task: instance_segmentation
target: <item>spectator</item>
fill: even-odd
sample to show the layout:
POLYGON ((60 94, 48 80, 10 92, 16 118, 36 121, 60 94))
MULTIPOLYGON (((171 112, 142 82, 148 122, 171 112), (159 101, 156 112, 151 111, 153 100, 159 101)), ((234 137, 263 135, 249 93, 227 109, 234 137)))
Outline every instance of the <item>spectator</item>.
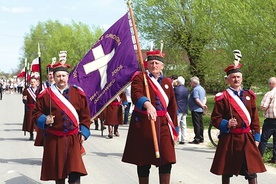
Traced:
POLYGON ((188 89, 184 86, 185 82, 185 79, 181 76, 179 76, 176 81, 177 81, 177 85, 174 88, 175 96, 177 104, 178 107, 177 112, 178 125, 180 130, 179 139, 179 144, 185 144, 187 140, 187 132, 186 117, 188 113, 188 93, 189 95, 188 89))
POLYGON ((130 110, 132 104, 131 97, 131 85, 129 86, 125 89, 125 92, 127 101, 127 105, 124 112, 124 124, 128 124, 129 120, 129 116, 130 110))
POLYGON ((188 101, 188 105, 191 112, 192 117, 192 121, 194 129, 194 132, 195 136, 193 141, 189 142, 191 144, 196 144, 203 143, 204 141, 204 129, 202 117, 204 109, 205 110, 207 110, 206 99, 206 93, 204 88, 200 85, 200 81, 198 77, 195 76, 191 78, 190 83, 192 90, 189 97, 188 101))
POLYGON ((3 86, 2 82, 0 82, 0 100, 2 100, 2 96, 3 86))
POLYGON ((273 152, 272 150, 273 155, 270 161, 268 162, 271 163, 276 164, 276 77, 271 77, 269 80, 270 91, 266 93, 261 102, 260 109, 264 111, 265 119, 263 124, 261 137, 261 141, 259 145, 259 149, 262 156, 263 156, 266 148, 267 143, 271 136, 272 134, 273 136, 273 152))

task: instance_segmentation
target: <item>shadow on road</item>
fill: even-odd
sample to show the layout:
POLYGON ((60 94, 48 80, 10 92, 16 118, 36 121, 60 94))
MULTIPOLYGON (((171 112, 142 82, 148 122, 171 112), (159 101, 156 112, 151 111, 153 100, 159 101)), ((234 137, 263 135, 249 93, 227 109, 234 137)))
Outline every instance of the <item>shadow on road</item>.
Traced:
POLYGON ((21 138, 0 138, 0 141, 8 141, 6 140, 15 141, 30 141, 29 138, 30 137, 23 138, 25 137, 21 138))
POLYGON ((5 182, 5 184, 39 184, 39 182, 37 182, 26 176, 22 175, 20 176, 18 176, 14 178, 9 179, 3 182, 5 182))
POLYGON ((3 123, 3 125, 22 125, 22 123, 16 123, 11 122, 7 123, 3 123))
POLYGON ((42 161, 41 162, 41 158, 33 158, 17 159, 1 159, 0 157, 0 163, 17 163, 27 165, 41 165, 42 161))
POLYGON ((122 155, 124 154, 120 153, 112 153, 108 152, 110 153, 96 152, 89 152, 93 155, 97 155, 103 157, 117 157, 122 158, 122 155))
POLYGON ((22 131, 22 129, 4 129, 1 131, 22 131))
POLYGON ((185 147, 183 148, 175 148, 176 150, 187 151, 194 152, 209 153, 215 153, 215 150, 211 149, 207 149, 206 147, 206 149, 202 147, 185 147))

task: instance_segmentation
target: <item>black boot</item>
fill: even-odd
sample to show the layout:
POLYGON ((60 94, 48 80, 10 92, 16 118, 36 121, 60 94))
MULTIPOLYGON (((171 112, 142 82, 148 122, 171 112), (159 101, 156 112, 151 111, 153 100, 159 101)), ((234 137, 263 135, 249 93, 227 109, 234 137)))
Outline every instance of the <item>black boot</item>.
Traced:
POLYGON ((139 177, 139 184, 148 184, 149 182, 149 177, 139 177))
POLYGON ((95 130, 99 130, 99 126, 98 119, 96 119, 95 121, 94 119, 95 126, 95 130))
POLYGON ((248 184, 257 184, 257 178, 253 178, 255 179, 248 179, 248 184))
POLYGON ((159 183, 162 184, 170 184, 170 174, 169 173, 167 174, 159 174, 159 183))
POLYGON ((29 140, 34 140, 34 137, 33 132, 30 132, 30 136, 29 140))
POLYGON ((58 184, 65 184, 65 179, 61 179, 59 180, 55 180, 55 183, 58 184))
POLYGON ((112 137, 113 139, 113 126, 112 125, 108 125, 108 134, 107 138, 111 139, 112 137))
POLYGON ((119 134, 118 129, 119 125, 114 125, 114 134, 115 136, 119 136, 119 134))
POLYGON ((230 177, 228 176, 222 175, 222 184, 230 184, 230 177))

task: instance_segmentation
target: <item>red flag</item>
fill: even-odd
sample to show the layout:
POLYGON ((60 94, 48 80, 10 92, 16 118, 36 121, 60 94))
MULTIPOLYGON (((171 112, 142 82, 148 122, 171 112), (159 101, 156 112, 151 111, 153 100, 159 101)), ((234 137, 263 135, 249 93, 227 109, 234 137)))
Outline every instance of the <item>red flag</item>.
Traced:
POLYGON ((25 66, 17 76, 17 78, 23 77, 21 78, 25 77, 25 66))
POLYGON ((40 72, 39 67, 39 60, 40 59, 36 58, 32 61, 31 68, 31 72, 40 72))

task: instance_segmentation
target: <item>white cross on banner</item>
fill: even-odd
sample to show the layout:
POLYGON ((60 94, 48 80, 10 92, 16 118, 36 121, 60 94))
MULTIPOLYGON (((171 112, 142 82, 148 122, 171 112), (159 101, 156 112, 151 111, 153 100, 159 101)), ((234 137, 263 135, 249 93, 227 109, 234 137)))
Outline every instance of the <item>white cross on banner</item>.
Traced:
POLYGON ((72 85, 76 85, 82 88, 86 94, 88 101, 92 118, 97 116, 114 98, 121 93, 130 81, 134 73, 139 70, 139 69, 135 52, 129 23, 128 14, 126 14, 114 24, 102 35, 98 41, 88 52, 78 64, 71 72, 69 76, 69 83, 72 85))
POLYGON ((115 53, 115 49, 113 49, 110 53, 105 55, 103 50, 102 45, 100 45, 95 48, 92 49, 92 54, 93 52, 94 58, 95 60, 88 63, 84 65, 83 65, 86 75, 96 70, 98 70, 100 74, 101 78, 101 88, 102 90, 107 81, 107 65, 110 60, 111 60, 115 53))

